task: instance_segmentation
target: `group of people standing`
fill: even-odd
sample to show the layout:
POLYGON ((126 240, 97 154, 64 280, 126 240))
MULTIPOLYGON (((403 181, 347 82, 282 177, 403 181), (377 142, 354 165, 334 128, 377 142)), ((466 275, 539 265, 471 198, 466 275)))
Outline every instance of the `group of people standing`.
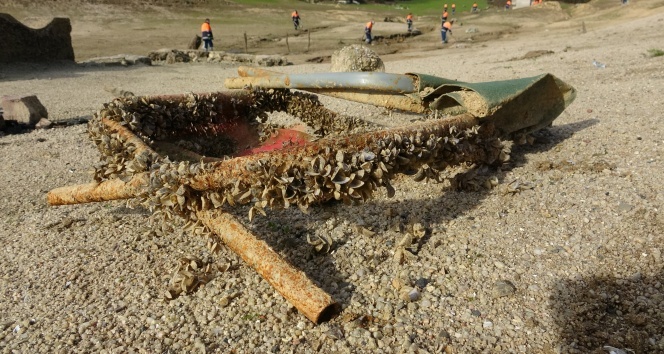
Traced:
MULTIPOLYGON (((448 21, 449 14, 448 11, 448 4, 444 4, 443 9, 443 13, 441 17, 441 35, 442 43, 444 44, 448 42, 447 34, 452 34, 452 27, 454 20, 452 19, 448 21)), ((207 18, 201 27, 201 35, 203 42, 205 51, 209 51, 213 50, 213 36, 210 24, 210 20, 207 18)), ((364 36, 366 44, 370 44, 373 42, 372 29, 376 21, 372 20, 367 22, 364 29, 364 36)), ((295 30, 301 29, 301 18, 297 10, 294 10, 291 15, 292 22, 295 30)), ((413 27, 413 16, 411 12, 406 17, 407 31, 412 33, 413 27)), ((477 3, 474 3, 470 11, 475 14, 478 10, 478 6, 477 3)), ((450 8, 453 16, 456 11, 456 4, 452 3, 450 8)), ((506 9, 511 9, 511 1, 507 0, 506 5, 506 9)))

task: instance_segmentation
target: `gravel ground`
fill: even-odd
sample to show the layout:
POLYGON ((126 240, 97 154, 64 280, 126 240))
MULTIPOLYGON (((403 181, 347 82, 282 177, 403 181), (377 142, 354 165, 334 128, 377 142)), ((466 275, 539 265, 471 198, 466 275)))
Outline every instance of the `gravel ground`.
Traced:
MULTIPOLYGON (((407 175, 395 180, 396 195, 390 199, 382 192, 361 208, 332 203, 303 214, 298 210, 273 211, 249 224, 245 209, 235 211, 250 228, 338 300, 344 309, 340 317, 321 325, 313 325, 227 248, 210 254, 205 239, 184 233, 181 229, 147 225, 148 211, 127 208, 123 201, 49 208, 44 195, 53 188, 92 181, 89 171, 99 156, 82 125, 0 137, 0 243, 0 351, 4 353, 63 352, 131 353, 176 352, 263 353, 267 352, 430 353, 601 353, 604 345, 643 353, 664 353, 664 250, 662 114, 664 110, 664 57, 648 57, 646 51, 664 44, 664 9, 656 6, 637 17, 581 33, 576 25, 557 23, 536 35, 513 36, 479 46, 454 45, 417 58, 385 57, 387 72, 422 72, 470 82, 516 78, 550 72, 578 89, 577 100, 547 129, 535 135, 535 144, 514 146, 510 163, 492 174, 501 182, 495 188, 458 192, 445 183, 415 183, 407 175), (160 300, 181 257, 195 257, 229 268, 196 292, 167 302, 160 300), (400 264, 392 260, 399 242, 413 223, 422 223, 427 230, 413 257, 400 264), (307 242, 307 235, 334 239, 331 253, 316 253, 307 242), (534 59, 517 59, 536 49, 554 52, 534 59), (607 65, 603 70, 592 65, 593 58, 607 65)), ((103 87, 120 87, 140 95, 213 91, 222 88, 224 78, 236 76, 236 67, 198 64, 119 68, 88 68, 26 64, 0 68, 0 93, 36 93, 55 121, 87 116, 112 98, 103 87)), ((331 99, 323 100, 334 111, 378 120, 386 115, 383 109, 331 99)), ((313 64, 278 68, 290 73, 327 71, 329 65, 313 64)))

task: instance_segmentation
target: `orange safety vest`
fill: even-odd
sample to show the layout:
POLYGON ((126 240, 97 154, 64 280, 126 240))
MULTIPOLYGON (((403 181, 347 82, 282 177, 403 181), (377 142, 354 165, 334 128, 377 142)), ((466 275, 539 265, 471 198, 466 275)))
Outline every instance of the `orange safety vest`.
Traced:
POLYGON ((293 18, 299 17, 299 14, 297 12, 293 12, 291 16, 293 18))
POLYGON ((211 32, 211 27, 209 23, 205 22, 204 22, 201 27, 201 32, 211 32))
POLYGON ((456 5, 455 7, 455 4, 453 4, 451 5, 452 9, 455 9, 456 5))
POLYGON ((474 8, 477 8, 478 7, 477 3, 475 3, 471 6, 474 8))
POLYGON ((369 30, 372 30, 373 24, 370 22, 367 23, 365 28, 369 30))
POLYGON ((443 18, 447 18, 448 16, 448 12, 444 12, 442 16, 443 18))
POLYGON ((452 26, 451 22, 448 21, 444 23, 442 27, 447 30, 450 31, 452 26))
POLYGON ((444 9, 447 9, 448 7, 448 5, 446 4, 444 4, 444 9))
POLYGON ((413 16, 409 14, 409 16, 408 14, 406 18, 407 22, 409 20, 411 20, 412 22, 413 16))
POLYGON ((511 5, 511 1, 509 0, 507 0, 507 3, 506 3, 509 7, 511 5))

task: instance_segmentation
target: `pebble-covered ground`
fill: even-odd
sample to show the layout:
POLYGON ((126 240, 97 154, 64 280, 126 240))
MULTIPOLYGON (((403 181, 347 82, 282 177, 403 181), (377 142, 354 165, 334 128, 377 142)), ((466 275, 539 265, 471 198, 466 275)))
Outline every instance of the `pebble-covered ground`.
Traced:
MULTIPOLYGON (((649 49, 664 49, 664 8, 654 6, 637 18, 606 27, 589 25, 585 34, 575 24, 549 26, 535 36, 510 37, 476 46, 459 44, 418 57, 385 59, 388 73, 420 72, 466 81, 490 81, 551 73, 578 89, 577 100, 547 129, 536 134, 534 144, 512 146, 511 161, 499 170, 482 171, 500 182, 493 188, 458 192, 445 183, 416 183, 407 175, 395 180, 396 195, 388 199, 384 190, 359 208, 333 202, 313 209, 307 216, 295 208, 269 212, 248 223, 246 209, 232 210, 242 222, 333 296, 344 309, 339 317, 318 326, 308 320, 226 247, 212 254, 204 238, 186 234, 179 226, 148 225, 148 210, 127 208, 124 201, 50 208, 44 198, 52 188, 91 181, 89 171, 100 156, 88 138, 85 124, 0 137, 0 265, 0 352, 7 353, 133 353, 183 352, 254 353, 407 353, 602 353, 605 346, 638 353, 664 353, 664 221, 662 113, 664 109, 664 56, 650 57, 649 49), (162 300, 181 258, 198 259, 221 269, 209 283, 169 301, 162 300), (401 263, 394 259, 407 233, 418 234, 401 263), (318 252, 306 240, 332 239, 329 252, 318 252), (518 59, 535 50, 550 50, 549 54, 529 59, 518 59), (594 67, 593 60, 604 63, 606 68, 594 67), (412 228, 423 225, 424 235, 412 228)), ((236 76, 235 68, 197 64, 120 68, 26 65, 0 68, 0 93, 36 93, 55 122, 89 115, 112 98, 103 87, 120 87, 140 95, 213 91, 222 87, 224 78, 236 76)), ((377 121, 388 116, 383 109, 324 98, 325 105, 338 112, 377 121)), ((288 73, 325 72, 330 64, 308 64, 276 69, 288 73)))

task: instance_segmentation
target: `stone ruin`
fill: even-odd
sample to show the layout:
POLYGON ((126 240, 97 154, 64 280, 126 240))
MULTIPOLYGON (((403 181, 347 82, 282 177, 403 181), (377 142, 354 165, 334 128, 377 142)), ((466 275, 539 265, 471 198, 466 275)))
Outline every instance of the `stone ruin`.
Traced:
POLYGON ((55 61, 59 60, 74 61, 74 53, 70 34, 72 29, 69 18, 55 18, 47 25, 40 29, 33 29, 26 26, 8 14, 0 13, 0 57, 0 63, 23 62, 27 61, 34 62, 55 61))

